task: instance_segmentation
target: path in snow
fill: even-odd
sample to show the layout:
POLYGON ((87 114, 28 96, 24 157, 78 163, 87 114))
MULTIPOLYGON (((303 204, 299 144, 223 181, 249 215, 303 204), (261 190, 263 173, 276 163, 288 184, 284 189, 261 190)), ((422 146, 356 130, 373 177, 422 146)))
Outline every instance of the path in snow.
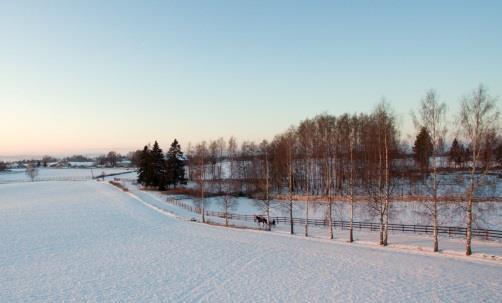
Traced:
POLYGON ((237 230, 192 223, 166 216, 107 184, 91 181, 87 182, 43 182, 0 185, 0 302, 61 301, 111 301, 115 302, 196 301, 249 301, 274 302, 297 301, 417 302, 432 301, 451 302, 455 301, 498 302, 502 300, 502 266, 485 262, 468 261, 359 246, 259 232, 237 230))

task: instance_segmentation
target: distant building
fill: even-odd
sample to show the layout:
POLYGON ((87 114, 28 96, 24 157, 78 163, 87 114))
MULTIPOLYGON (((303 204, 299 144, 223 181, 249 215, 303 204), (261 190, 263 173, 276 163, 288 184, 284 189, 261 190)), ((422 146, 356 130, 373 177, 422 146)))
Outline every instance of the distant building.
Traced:
POLYGON ((124 160, 121 160, 116 163, 116 167, 129 167, 133 164, 132 163, 131 161, 127 159, 122 159, 124 160))

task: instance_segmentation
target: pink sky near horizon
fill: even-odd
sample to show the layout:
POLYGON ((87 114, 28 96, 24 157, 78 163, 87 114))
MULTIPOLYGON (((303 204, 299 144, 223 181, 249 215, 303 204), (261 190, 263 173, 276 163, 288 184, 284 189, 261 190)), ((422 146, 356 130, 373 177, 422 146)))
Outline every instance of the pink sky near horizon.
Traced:
POLYGON ((369 113, 382 98, 388 100, 395 112, 403 139, 410 140, 416 133, 411 121, 410 110, 416 110, 426 91, 434 88, 449 108, 447 115, 454 129, 459 100, 483 82, 492 96, 502 96, 502 32, 501 3, 456 2, 432 2, 398 3, 394 1, 350 3, 331 1, 320 2, 256 1, 164 1, 142 2, 106 1, 0 1, 0 156, 98 154, 113 150, 121 152, 138 149, 157 139, 165 150, 175 137, 185 149, 188 143, 234 136, 240 141, 269 139, 304 119, 325 112, 335 115, 346 113, 369 113))

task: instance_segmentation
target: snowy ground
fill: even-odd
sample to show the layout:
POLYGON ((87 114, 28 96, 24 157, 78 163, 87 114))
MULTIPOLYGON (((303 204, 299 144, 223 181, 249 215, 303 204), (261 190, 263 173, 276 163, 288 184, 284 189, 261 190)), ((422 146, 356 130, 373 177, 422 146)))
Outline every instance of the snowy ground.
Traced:
MULTIPOLYGON (((401 224, 432 225, 431 219, 423 202, 401 202, 397 201, 392 203, 391 217, 390 219, 391 223, 401 224)), ((474 205, 474 228, 502 230, 502 202, 481 202, 474 205)), ((439 210, 439 219, 440 225, 465 227, 465 209, 462 204, 448 203, 440 203, 439 210)), ((256 214, 263 213, 263 206, 260 201, 242 197, 235 200, 235 207, 230 211, 239 214, 256 214)), ((359 202, 355 205, 355 215, 354 220, 364 222, 378 222, 378 218, 370 210, 367 203, 359 202)), ((333 203, 333 216, 334 220, 343 220, 348 221, 350 217, 350 207, 348 203, 333 203)), ((309 209, 309 218, 324 219, 327 217, 327 213, 328 207, 327 203, 311 203, 309 209)), ((271 216, 289 216, 288 201, 276 201, 272 203, 271 216)), ((222 199, 218 197, 206 198, 205 205, 206 209, 214 211, 223 211, 222 203, 222 199)), ((304 218, 305 214, 306 202, 302 201, 295 201, 293 207, 293 217, 304 218)), ((189 198, 182 201, 194 206, 198 204, 189 198)))
MULTIPOLYGON (((55 168, 46 168, 42 167, 38 169, 38 174, 34 181, 63 180, 70 180, 74 179, 77 180, 90 179, 94 176, 100 175, 104 172, 106 174, 110 174, 124 172, 133 170, 129 168, 55 168)), ((25 174, 25 169, 15 169, 11 171, 0 172, 0 184, 5 183, 28 182, 32 180, 25 174)), ((137 174, 131 171, 131 174, 121 175, 121 177, 133 177, 137 174)))
MULTIPOLYGON (((131 193, 138 197, 142 202, 161 210, 175 215, 184 219, 201 221, 200 215, 168 203, 169 197, 157 191, 147 191, 139 190, 138 187, 126 182, 125 184, 131 193)), ((432 238, 430 234, 410 233, 405 233, 398 231, 389 231, 389 247, 400 249, 417 251, 422 252, 432 252, 432 238)), ((494 260, 498 262, 502 265, 502 242, 499 238, 487 241, 483 239, 475 238, 472 241, 473 255, 469 258, 476 258, 486 260, 494 260)), ((439 244, 440 254, 456 257, 465 255, 465 238, 458 236, 439 235, 439 244)), ((378 231, 359 230, 355 228, 353 234, 356 243, 373 246, 377 245, 379 241, 379 235, 378 231)), ((328 237, 329 232, 326 226, 321 227, 309 226, 308 233, 309 237, 324 239, 328 237)), ((242 227, 256 229, 265 229, 264 226, 258 224, 252 221, 230 220, 229 225, 236 227, 242 227)), ((346 242, 348 238, 348 231, 334 228, 334 241, 342 243, 346 242)), ((273 232, 288 234, 290 233, 290 226, 287 224, 280 224, 273 227, 273 232)), ((211 216, 206 218, 209 223, 223 225, 225 219, 211 216)), ((299 224, 295 224, 294 229, 296 235, 304 236, 304 225, 299 224)), ((217 205, 208 204, 217 209, 217 205)), ((189 200, 182 200, 185 202, 191 201, 189 200)), ((246 213, 247 214, 254 214, 252 212, 246 213)))
POLYGON ((0 187, 0 302, 52 302, 56 301, 161 302, 228 302, 245 301, 268 302, 330 301, 385 302, 500 302, 502 298, 502 266, 498 263, 465 258, 453 258, 386 248, 371 247, 361 244, 353 244, 272 233, 209 226, 182 220, 162 213, 142 199, 123 192, 105 183, 89 181, 85 182, 45 182, 4 184, 0 187))

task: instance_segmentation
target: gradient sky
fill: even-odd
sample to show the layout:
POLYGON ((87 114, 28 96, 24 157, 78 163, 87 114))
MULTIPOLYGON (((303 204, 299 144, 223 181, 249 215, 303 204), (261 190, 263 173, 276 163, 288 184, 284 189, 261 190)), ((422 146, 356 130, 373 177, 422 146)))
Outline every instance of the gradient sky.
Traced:
POLYGON ((189 142, 234 135, 242 140, 268 138, 303 119, 324 111, 334 114, 346 112, 369 112, 384 95, 389 100, 402 123, 403 133, 413 133, 408 112, 415 108, 427 89, 434 88, 448 105, 452 116, 458 109, 458 99, 483 82, 494 96, 502 95, 502 1, 366 1, 184 1, 0 1, 0 156, 36 154, 95 153, 110 149, 133 150, 157 139, 165 149, 175 136, 185 145, 189 142))

